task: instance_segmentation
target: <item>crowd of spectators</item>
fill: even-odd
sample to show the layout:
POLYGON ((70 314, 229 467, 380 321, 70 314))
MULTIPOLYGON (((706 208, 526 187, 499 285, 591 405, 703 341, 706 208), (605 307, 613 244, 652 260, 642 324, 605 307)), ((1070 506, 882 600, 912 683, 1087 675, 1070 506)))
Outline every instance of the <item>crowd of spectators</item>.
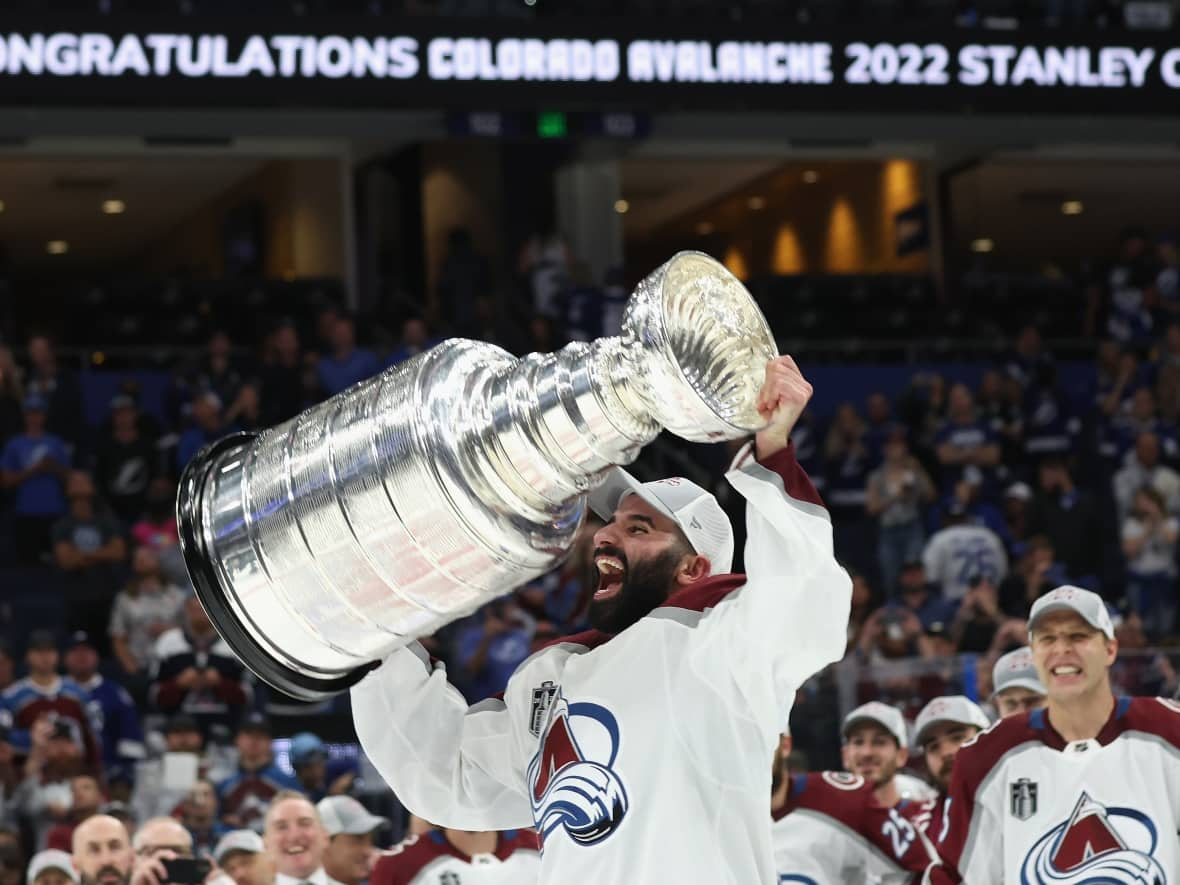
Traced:
MULTIPOLYGON (((375 350, 359 342, 355 320, 337 305, 324 305, 307 325, 277 317, 261 341, 234 340, 222 331, 170 375, 160 409, 146 409, 133 375, 121 380, 98 427, 86 423, 82 378, 59 359, 50 333, 30 329, 0 352, 0 569, 15 581, 9 596, 31 598, 51 586, 65 595, 64 619, 56 628, 2 637, 0 653, 0 850, 7 832, 20 851, 69 850, 78 823, 102 811, 130 824, 172 819, 197 851, 213 852, 231 830, 241 845, 265 829, 274 798, 292 790, 312 801, 360 794, 357 762, 330 758, 325 743, 310 732, 293 736, 284 760, 275 756, 274 704, 218 636, 193 593, 180 553, 172 505, 180 470, 202 446, 233 430, 264 428, 430 347, 439 339, 423 316, 408 317, 394 346, 375 350)), ((1170 646, 1178 633, 1176 545, 1180 539, 1180 328, 1168 247, 1129 231, 1122 252, 1090 290, 1089 313, 1095 332, 1093 383, 1085 390, 1066 388, 1060 367, 1033 325, 1020 330, 1004 357, 965 380, 923 370, 896 396, 883 391, 803 417, 793 438, 798 456, 824 495, 834 518, 838 554, 855 575, 847 660, 805 687, 795 745, 821 759, 838 747, 832 684, 851 685, 848 703, 885 699, 912 713, 932 696, 955 690, 986 699, 995 659, 1026 642, 1025 614, 1036 597, 1065 582, 1098 590, 1115 610, 1124 651, 1170 646)), ((533 237, 519 261, 531 320, 508 329, 485 300, 486 262, 458 231, 442 269, 439 302, 454 320, 438 330, 499 342, 518 354, 618 332, 627 292, 619 272, 595 282, 557 236, 533 237)), ((447 661, 450 678, 473 703, 502 690, 511 672, 542 643, 584 628, 596 577, 591 554, 596 521, 589 518, 564 565, 426 639, 432 653, 447 661)), ((1126 687, 1173 695, 1178 682, 1168 654, 1153 653, 1123 668, 1126 687)), ((718 481, 729 448, 697 451, 718 481)))

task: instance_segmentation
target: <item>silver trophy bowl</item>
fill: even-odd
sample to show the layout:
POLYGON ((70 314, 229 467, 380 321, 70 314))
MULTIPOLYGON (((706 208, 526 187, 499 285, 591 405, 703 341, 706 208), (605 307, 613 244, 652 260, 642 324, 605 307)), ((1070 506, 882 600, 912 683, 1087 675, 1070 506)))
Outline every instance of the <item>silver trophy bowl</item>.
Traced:
POLYGON ((754 404, 767 361, 778 354, 766 320, 741 282, 707 254, 681 251, 643 281, 627 303, 622 336, 569 345, 553 354, 532 354, 520 360, 490 344, 455 338, 368 379, 286 422, 257 434, 233 435, 204 448, 183 471, 177 505, 182 550, 198 596, 223 639, 259 678, 292 697, 314 700, 346 690, 389 653, 554 568, 566 555, 585 514, 585 495, 612 465, 630 463, 662 427, 690 441, 711 442, 746 436, 764 425, 754 404))

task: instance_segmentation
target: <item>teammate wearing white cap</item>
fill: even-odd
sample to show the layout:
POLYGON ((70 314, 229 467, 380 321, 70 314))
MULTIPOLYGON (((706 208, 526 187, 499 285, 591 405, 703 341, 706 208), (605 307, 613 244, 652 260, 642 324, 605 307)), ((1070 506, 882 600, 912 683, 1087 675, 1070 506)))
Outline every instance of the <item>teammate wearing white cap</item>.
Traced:
POLYGON ((1180 868, 1180 707, 1174 701, 1149 698, 1114 698, 1108 674, 1119 648, 1111 618, 1101 596, 1078 587, 1062 586, 1037 600, 1029 616, 1030 642, 1036 669, 1047 690, 1047 707, 1002 719, 962 750, 957 760, 937 843, 944 863, 928 872, 931 883, 1143 883, 1147 885, 1175 884, 1180 868))
POLYGON ((1001 719, 1045 706, 1046 698, 1045 688, 1038 677, 1031 649, 1026 646, 1007 653, 998 659, 993 668, 993 688, 992 703, 1001 719))
POLYGON ((734 534, 715 497, 684 478, 641 484, 616 468, 591 498, 591 507, 611 520, 595 534, 595 561, 601 577, 589 612, 596 629, 550 646, 525 661, 511 677, 503 699, 468 706, 416 643, 394 652, 352 690, 354 718, 365 752, 410 811, 445 827, 473 831, 536 827, 543 839, 540 882, 739 882, 745 885, 778 883, 765 807, 772 783, 768 764, 800 684, 844 653, 852 582, 833 556, 831 519, 789 444, 789 435, 813 390, 789 356, 769 361, 757 405, 768 424, 736 458, 727 480, 747 499, 746 575, 730 574, 734 534))
POLYGON ((791 738, 784 734, 775 761, 771 807, 774 850, 780 882, 807 885, 850 885, 908 883, 937 856, 923 831, 902 807, 922 804, 904 800, 894 805, 883 804, 876 799, 874 783, 856 773, 827 771, 793 776, 787 766, 791 738))
POLYGON ((989 719, 979 706, 963 695, 936 697, 924 706, 915 720, 915 743, 922 751, 929 776, 941 794, 945 794, 949 786, 954 762, 960 748, 989 726, 989 719))
POLYGON ((905 718, 898 708, 873 700, 853 710, 844 718, 843 727, 842 762, 845 770, 863 777, 873 785, 877 801, 885 807, 898 807, 904 800, 923 801, 934 798, 935 792, 917 778, 902 771, 909 758, 909 745, 905 718))
POLYGON ((315 805, 329 840, 323 855, 323 866, 330 880, 343 885, 359 885, 368 879, 374 858, 373 834, 379 828, 389 823, 387 818, 372 814, 355 798, 343 794, 323 798, 315 805))

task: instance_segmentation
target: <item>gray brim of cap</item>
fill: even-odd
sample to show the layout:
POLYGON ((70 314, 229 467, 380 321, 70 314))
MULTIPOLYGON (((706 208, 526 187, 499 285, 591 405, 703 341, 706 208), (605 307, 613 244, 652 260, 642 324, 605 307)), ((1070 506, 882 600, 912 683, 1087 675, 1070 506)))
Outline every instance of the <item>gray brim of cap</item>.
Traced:
POLYGON ((1066 611, 1074 613, 1080 617, 1095 630, 1106 635, 1104 628, 1094 623, 1077 607, 1066 602, 1053 602, 1044 606, 1036 615, 1036 620, 1030 620, 1028 624, 1028 628, 1030 636, 1035 626, 1035 623, 1048 614, 1061 611, 1066 611))
POLYGON ((660 501, 649 494, 642 484, 622 468, 615 467, 608 474, 602 484, 590 491, 587 502, 591 510, 606 521, 612 519, 616 509, 626 495, 635 494, 666 516, 675 521, 675 517, 660 501))
POLYGON ((933 720, 924 724, 922 730, 916 733, 914 737, 914 746, 921 748, 924 740, 930 730, 935 726, 945 724, 952 724, 967 727, 979 728, 979 724, 975 722, 965 721, 952 717, 948 717, 933 720))
POLYGON ((340 831, 337 835, 341 834, 354 835, 364 835, 372 832, 378 828, 390 824, 387 818, 374 815, 370 815, 365 819, 348 828, 340 831))
POLYGON ((234 854, 250 854, 252 855, 261 853, 245 847, 236 845, 225 849, 214 857, 215 862, 220 866, 226 858, 234 854))
POLYGON ((1046 695, 1045 687, 1037 680, 1026 678, 1016 678, 1005 683, 1002 688, 997 689, 993 694, 994 697, 1009 689, 1018 687, 1027 689, 1041 695, 1046 695))
POLYGON ((879 727, 887 734, 895 740, 897 740, 897 736, 887 724, 881 720, 873 716, 867 715, 861 715, 854 718, 851 718, 844 722, 841 733, 844 738, 848 737, 850 731, 856 726, 860 724, 867 723, 875 725, 879 727))

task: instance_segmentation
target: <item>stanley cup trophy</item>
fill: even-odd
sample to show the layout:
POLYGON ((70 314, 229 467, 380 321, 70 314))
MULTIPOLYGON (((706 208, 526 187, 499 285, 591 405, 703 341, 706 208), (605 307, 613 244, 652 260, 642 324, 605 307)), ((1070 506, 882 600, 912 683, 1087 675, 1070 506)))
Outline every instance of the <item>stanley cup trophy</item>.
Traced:
POLYGON ((630 463, 663 428, 692 441, 711 442, 746 436, 763 425, 754 403, 766 362, 778 354, 766 320, 743 285, 715 260, 698 252, 680 252, 642 282, 627 303, 622 337, 605 338, 518 360, 496 346, 471 340, 451 339, 261 433, 232 435, 205 448, 183 471, 177 506, 182 548, 198 596, 221 636, 258 677, 291 696, 312 701, 347 689, 388 653, 552 569, 566 555, 585 514, 585 495, 613 465, 630 463))

